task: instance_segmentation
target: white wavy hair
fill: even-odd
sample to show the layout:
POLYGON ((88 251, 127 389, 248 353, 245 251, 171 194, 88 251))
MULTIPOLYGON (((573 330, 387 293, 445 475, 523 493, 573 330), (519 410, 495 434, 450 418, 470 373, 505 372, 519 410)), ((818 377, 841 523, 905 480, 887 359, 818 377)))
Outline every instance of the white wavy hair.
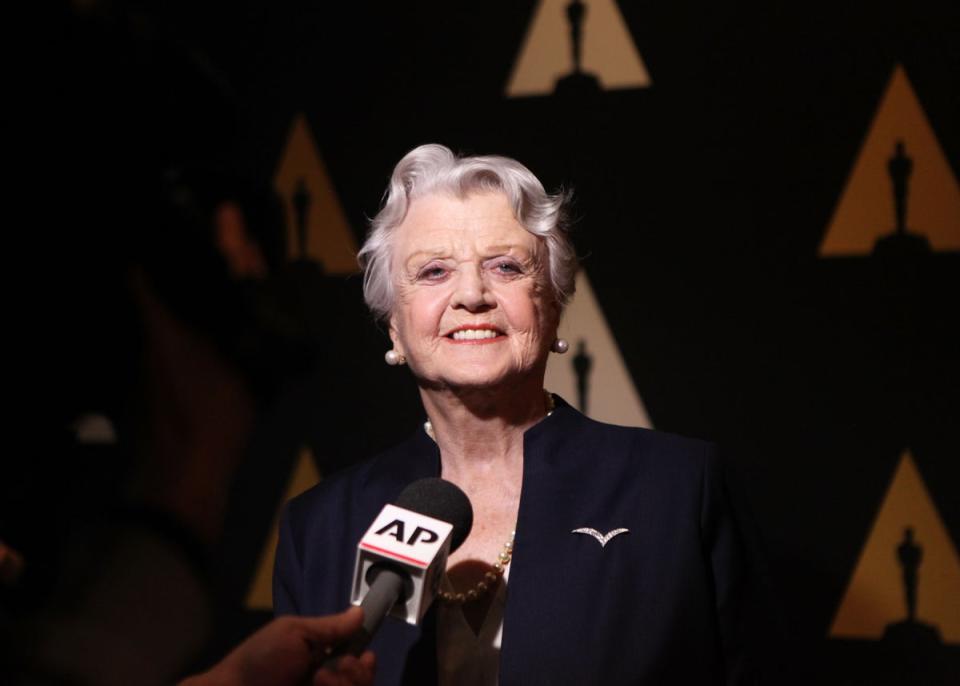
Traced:
POLYGON ((392 271, 393 232, 403 222, 412 200, 434 193, 450 193, 461 199, 475 192, 501 192, 506 196, 518 221, 525 229, 538 238, 546 249, 549 284, 555 301, 562 310, 574 293, 577 260, 573 246, 569 239, 566 207, 569 200, 569 193, 548 194, 536 176, 516 160, 500 156, 457 156, 447 147, 437 144, 426 144, 413 149, 403 157, 394 169, 381 209, 371 222, 370 230, 357 259, 364 272, 364 295, 367 305, 378 319, 386 321, 392 312, 395 300, 395 286, 392 271))

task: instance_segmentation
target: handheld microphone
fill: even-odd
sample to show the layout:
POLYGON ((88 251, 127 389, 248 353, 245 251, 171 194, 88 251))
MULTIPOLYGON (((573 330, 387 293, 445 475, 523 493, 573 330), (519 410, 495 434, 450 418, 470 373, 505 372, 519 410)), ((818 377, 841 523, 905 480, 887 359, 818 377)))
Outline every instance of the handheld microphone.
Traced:
MULTIPOLYGON (((436 596, 449 553, 459 547, 470 532, 473 516, 471 504, 463 491, 453 484, 440 478, 427 478, 411 483, 400 494, 395 504, 386 505, 359 542, 350 602, 364 609, 363 627, 350 640, 344 652, 360 656, 388 614, 414 625, 418 624, 436 596)), ((336 657, 332 656, 323 665, 329 667, 336 657)))

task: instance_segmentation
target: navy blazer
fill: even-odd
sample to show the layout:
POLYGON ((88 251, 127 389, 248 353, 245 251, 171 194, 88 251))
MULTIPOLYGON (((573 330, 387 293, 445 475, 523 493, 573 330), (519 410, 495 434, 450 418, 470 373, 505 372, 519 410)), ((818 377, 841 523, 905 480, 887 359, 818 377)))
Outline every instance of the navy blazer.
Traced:
MULTIPOLYGON (((739 683, 744 673, 741 601, 744 580, 741 547, 714 452, 708 443, 643 429, 612 426, 592 421, 558 398, 554 412, 525 433, 522 489, 504 620, 499 679, 500 686, 543 684, 706 684, 739 683), (603 548, 593 536, 571 533, 584 526, 604 532, 623 527, 630 531, 612 538, 603 548)), ((274 579, 274 604, 277 614, 321 615, 341 611, 348 605, 357 543, 384 504, 393 501, 408 483, 440 473, 438 446, 421 429, 405 442, 371 460, 329 478, 289 503, 282 518, 274 579)), ((376 684, 435 684, 435 622, 430 611, 419 629, 388 618, 371 645, 378 658, 376 684)))

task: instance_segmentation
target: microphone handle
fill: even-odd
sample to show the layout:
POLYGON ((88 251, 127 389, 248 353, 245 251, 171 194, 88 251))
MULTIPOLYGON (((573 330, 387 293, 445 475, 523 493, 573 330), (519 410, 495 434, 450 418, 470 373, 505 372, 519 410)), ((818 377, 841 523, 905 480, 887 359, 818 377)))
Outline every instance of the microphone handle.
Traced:
POLYGON ((364 652, 384 619, 399 599, 403 591, 405 580, 403 576, 388 567, 378 570, 377 575, 361 603, 364 614, 362 626, 345 644, 332 652, 321 664, 321 668, 334 672, 340 657, 347 654, 358 656, 364 652))

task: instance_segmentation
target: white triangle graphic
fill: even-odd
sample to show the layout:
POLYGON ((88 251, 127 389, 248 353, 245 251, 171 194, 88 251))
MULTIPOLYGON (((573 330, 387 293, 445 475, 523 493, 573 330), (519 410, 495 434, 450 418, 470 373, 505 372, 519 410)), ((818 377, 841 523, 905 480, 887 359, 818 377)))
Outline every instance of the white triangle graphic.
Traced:
POLYGON ((287 501, 305 491, 320 481, 320 476, 310 448, 304 447, 300 453, 284 494, 271 525, 268 536, 258 560, 257 569, 246 596, 245 608, 255 610, 272 610, 272 577, 278 539, 279 520, 282 507, 287 501))
POLYGON ((288 139, 274 178, 274 184, 284 202, 286 211, 288 256, 291 260, 308 259, 321 264, 327 274, 345 275, 357 273, 359 269, 356 259, 357 248, 355 239, 306 119, 301 113, 293 119, 288 139), (306 198, 306 235, 301 237, 296 200, 299 195, 306 198))
POLYGON ((880 639, 891 625, 903 623, 907 615, 905 566, 903 559, 913 550, 916 585, 916 622, 936 627, 943 642, 960 643, 960 561, 957 551, 909 452, 904 452, 860 555, 828 635, 843 638, 880 639))
MULTIPOLYGON (((508 97, 541 95, 553 93, 558 79, 571 73, 574 67, 570 24, 567 15, 567 6, 571 0, 541 0, 534 14, 506 90, 508 97)), ((614 0, 591 0, 585 3, 585 12, 582 30, 582 70, 596 77, 604 89, 621 89, 650 87, 652 81, 620 12, 614 0)))
POLYGON ((908 180, 906 224, 908 231, 925 236, 934 251, 960 251, 960 186, 903 67, 897 64, 887 85, 818 251, 823 257, 870 255, 878 238, 892 234, 895 226, 893 188, 888 166, 898 143, 902 143, 912 167, 908 180))
POLYGON ((649 417, 595 297, 585 272, 581 270, 577 276, 575 297, 566 310, 559 329, 559 335, 570 343, 570 351, 565 355, 551 354, 546 371, 545 385, 547 389, 560 395, 573 405, 579 407, 578 376, 574 368, 581 344, 590 360, 588 375, 587 415, 597 420, 625 426, 652 427, 649 417))

